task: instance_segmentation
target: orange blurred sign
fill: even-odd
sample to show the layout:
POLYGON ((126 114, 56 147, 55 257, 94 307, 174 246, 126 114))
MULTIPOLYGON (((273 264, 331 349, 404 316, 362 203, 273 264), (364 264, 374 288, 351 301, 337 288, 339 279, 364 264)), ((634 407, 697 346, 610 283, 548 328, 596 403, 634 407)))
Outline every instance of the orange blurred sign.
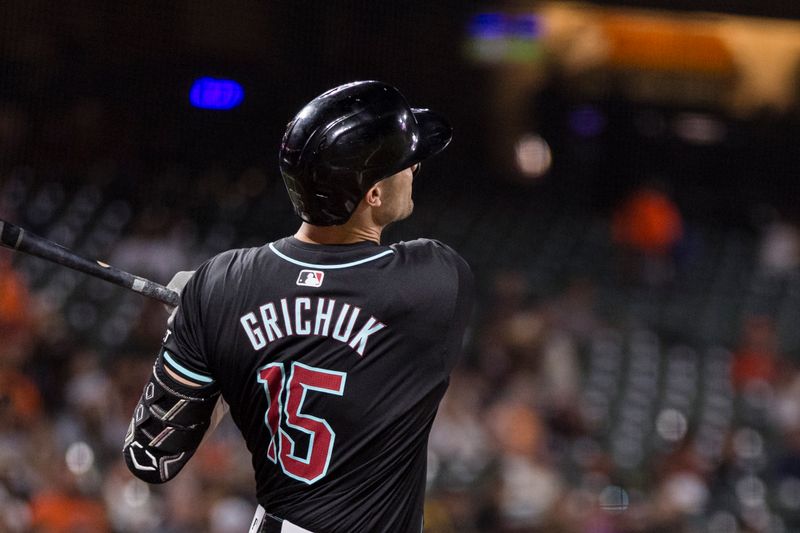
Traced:
POLYGON ((629 68, 652 70, 687 71, 703 72, 717 74, 727 74, 733 72, 734 66, 732 55, 723 41, 717 36, 712 28, 687 21, 667 20, 644 17, 617 15, 604 16, 601 23, 610 46, 609 59, 611 65, 629 68))

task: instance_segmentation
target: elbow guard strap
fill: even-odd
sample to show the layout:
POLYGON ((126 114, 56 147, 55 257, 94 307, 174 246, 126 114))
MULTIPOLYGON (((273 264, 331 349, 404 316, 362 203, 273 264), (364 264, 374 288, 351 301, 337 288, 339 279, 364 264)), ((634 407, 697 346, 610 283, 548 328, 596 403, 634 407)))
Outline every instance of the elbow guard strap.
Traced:
POLYGON ((152 374, 135 409, 123 447, 123 454, 129 469, 139 478, 150 483, 163 483, 175 476, 192 456, 209 426, 210 418, 219 397, 219 391, 211 387, 193 388, 178 384, 165 373, 159 359, 154 366, 152 374))

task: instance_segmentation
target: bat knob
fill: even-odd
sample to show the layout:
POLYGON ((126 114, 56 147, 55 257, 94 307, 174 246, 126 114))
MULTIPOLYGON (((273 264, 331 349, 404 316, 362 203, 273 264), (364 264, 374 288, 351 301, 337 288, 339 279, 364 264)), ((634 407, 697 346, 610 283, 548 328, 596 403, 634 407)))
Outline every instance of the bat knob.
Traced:
POLYGON ((24 230, 16 225, 0 220, 0 244, 12 248, 17 249, 22 242, 24 235, 24 230))

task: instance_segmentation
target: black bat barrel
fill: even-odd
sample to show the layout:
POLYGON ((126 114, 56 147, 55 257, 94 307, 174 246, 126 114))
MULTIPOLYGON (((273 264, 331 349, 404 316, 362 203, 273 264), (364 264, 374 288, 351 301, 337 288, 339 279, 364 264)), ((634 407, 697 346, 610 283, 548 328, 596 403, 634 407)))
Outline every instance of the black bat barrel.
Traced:
POLYGON ((178 293, 151 281, 134 275, 98 261, 91 261, 58 244, 26 231, 18 226, 0 219, 0 244, 13 249, 36 256, 124 287, 174 307, 180 302, 178 293))

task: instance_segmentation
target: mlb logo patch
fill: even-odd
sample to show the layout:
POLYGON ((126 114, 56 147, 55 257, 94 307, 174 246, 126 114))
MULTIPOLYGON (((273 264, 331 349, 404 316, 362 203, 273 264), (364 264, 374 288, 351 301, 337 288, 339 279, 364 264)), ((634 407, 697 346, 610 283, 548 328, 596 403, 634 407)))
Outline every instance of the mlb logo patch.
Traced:
POLYGON ((315 287, 320 287, 322 284, 324 276, 324 272, 313 270, 302 270, 300 273, 296 283, 298 286, 315 287))

